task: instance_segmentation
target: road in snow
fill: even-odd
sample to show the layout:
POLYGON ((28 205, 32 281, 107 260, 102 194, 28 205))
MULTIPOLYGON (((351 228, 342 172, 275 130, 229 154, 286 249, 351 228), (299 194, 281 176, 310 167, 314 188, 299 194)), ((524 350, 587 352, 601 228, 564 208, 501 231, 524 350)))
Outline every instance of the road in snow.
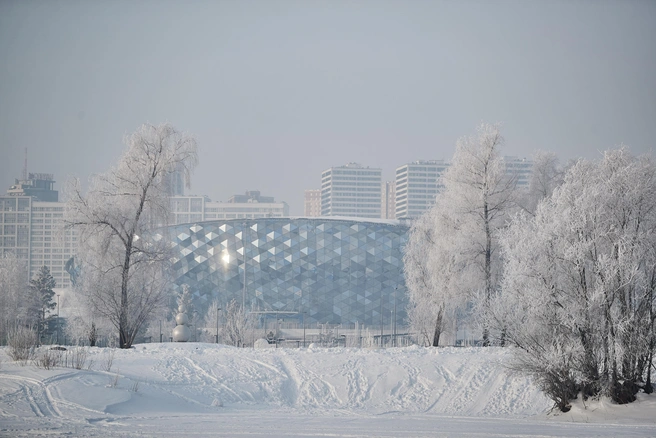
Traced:
POLYGON ((109 349, 89 349, 90 369, 59 368, 44 371, 31 365, 22 367, 10 361, 3 349, 0 370, 0 436, 68 435, 77 436, 252 436, 280 437, 301 436, 372 436, 395 437, 432 436, 656 436, 656 396, 640 396, 639 402, 625 406, 612 405, 606 401, 575 405, 571 413, 556 415, 549 413, 551 404, 527 378, 507 372, 503 365, 510 357, 511 349, 489 348, 394 348, 382 350, 354 349, 241 349, 211 344, 190 343, 186 344, 144 344, 129 350, 115 350, 109 372, 109 349))

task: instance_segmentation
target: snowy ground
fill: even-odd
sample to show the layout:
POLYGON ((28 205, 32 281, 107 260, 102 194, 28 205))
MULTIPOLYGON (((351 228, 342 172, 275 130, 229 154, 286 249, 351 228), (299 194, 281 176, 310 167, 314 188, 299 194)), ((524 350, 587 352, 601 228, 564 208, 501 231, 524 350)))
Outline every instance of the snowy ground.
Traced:
POLYGON ((0 436, 177 436, 322 437, 335 436, 358 437, 472 436, 609 437, 656 436, 656 395, 640 397, 637 403, 621 407, 602 401, 584 406, 578 402, 568 414, 549 414, 551 404, 526 378, 507 373, 502 364, 509 359, 509 349, 455 348, 426 349, 414 347, 379 350, 355 349, 242 349, 210 344, 190 343, 186 344, 144 344, 129 350, 115 350, 111 370, 106 372, 110 350, 94 348, 89 350, 90 369, 58 368, 46 371, 31 365, 23 367, 10 361, 3 349, 0 353, 0 436))

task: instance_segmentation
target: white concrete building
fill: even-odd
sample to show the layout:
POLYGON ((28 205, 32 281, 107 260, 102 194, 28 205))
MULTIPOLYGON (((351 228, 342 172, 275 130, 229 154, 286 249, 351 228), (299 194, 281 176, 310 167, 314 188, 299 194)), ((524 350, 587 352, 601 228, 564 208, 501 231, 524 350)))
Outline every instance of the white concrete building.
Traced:
POLYGON ((304 191, 304 217, 317 217, 321 216, 321 189, 309 189, 304 191))
POLYGON ((355 163, 350 163, 344 166, 329 168, 322 173, 321 192, 321 216, 337 216, 371 218, 381 218, 381 199, 382 169, 365 167, 355 163))
POLYGON ((413 218, 419 217, 423 213, 434 205, 436 196, 443 186, 440 179, 449 164, 441 160, 431 160, 429 161, 417 161, 400 166, 396 170, 396 176, 395 183, 396 187, 395 198, 395 207, 396 219, 413 218))
POLYGON ((382 204, 381 211, 381 219, 395 219, 396 217, 395 191, 396 187, 396 181, 387 181, 382 183, 381 188, 381 200, 382 204))

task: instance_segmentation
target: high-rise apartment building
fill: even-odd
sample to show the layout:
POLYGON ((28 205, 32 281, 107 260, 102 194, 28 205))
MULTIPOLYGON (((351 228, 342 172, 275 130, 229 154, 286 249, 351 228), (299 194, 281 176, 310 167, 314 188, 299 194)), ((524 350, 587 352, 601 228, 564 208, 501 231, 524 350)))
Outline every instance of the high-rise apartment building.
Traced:
POLYGON ((382 169, 365 167, 355 163, 350 163, 344 166, 329 168, 322 173, 321 198, 321 216, 337 216, 371 218, 381 218, 381 195, 382 169))
POLYGON ((321 189, 313 189, 311 190, 305 190, 304 203, 304 217, 321 217, 321 189))
POLYGON ((381 198, 382 205, 381 214, 381 218, 386 219, 396 219, 396 211, 395 195, 396 181, 388 181, 381 184, 381 190, 382 191, 381 198))
POLYGON ((273 217, 289 217, 289 205, 284 202, 275 202, 274 198, 261 196, 259 191, 249 191, 242 195, 234 195, 226 202, 215 202, 204 196, 174 196, 170 198, 171 202, 172 224, 179 224, 218 219, 233 219, 246 218, 251 219, 273 217))
POLYGON ((7 195, 0 196, 0 256, 9 253, 27 261, 28 274, 30 278, 43 266, 48 266, 58 288, 70 287, 70 277, 65 268, 66 262, 76 253, 76 235, 71 231, 62 231, 62 223, 65 204, 58 202, 58 192, 53 190, 54 180, 51 174, 30 174, 27 179, 18 181, 7 191, 7 195))
POLYGON ((396 168, 395 219, 414 218, 418 217, 435 204, 435 198, 438 192, 442 189, 441 176, 448 167, 449 164, 441 160, 433 160, 429 161, 416 161, 396 168))

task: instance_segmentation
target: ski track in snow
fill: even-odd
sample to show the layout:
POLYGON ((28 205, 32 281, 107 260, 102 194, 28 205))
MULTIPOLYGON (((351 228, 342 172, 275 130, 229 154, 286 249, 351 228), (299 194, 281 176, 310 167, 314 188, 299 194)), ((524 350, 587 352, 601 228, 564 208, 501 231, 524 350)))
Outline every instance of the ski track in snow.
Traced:
MULTIPOLYGON (((153 435, 180 430, 170 425, 170 419, 187 415, 198 416, 198 424, 215 424, 240 413, 278 412, 283 416, 331 419, 340 418, 341 431, 334 436, 366 436, 367 419, 393 417, 423 419, 416 424, 452 418, 493 419, 507 419, 512 430, 513 421, 546 413, 552 405, 527 378, 507 371, 502 364, 511 356, 508 349, 443 348, 427 349, 415 347, 383 349, 268 349, 258 350, 192 343, 186 344, 145 344, 130 350, 116 350, 112 371, 56 369, 48 371, 5 363, 0 371, 0 436, 24 436, 47 435, 54 431, 66 431, 74 436, 121 436, 139 428, 152 429, 153 425, 168 423, 167 428, 153 435)), ((395 429, 393 421, 388 427, 373 427, 376 436, 414 436, 411 429, 395 429)), ((303 436, 331 436, 319 427, 309 430, 299 424, 303 436)), ((95 348, 89 351, 90 358, 100 365, 105 351, 95 348)), ((248 435, 267 436, 268 428, 257 433, 250 424, 248 435)), ((430 429, 417 431, 417 436, 430 436, 430 429)), ((233 426, 230 435, 239 435, 237 426, 233 426)), ((644 436, 642 428, 635 436, 644 436)))
MULTIPOLYGON (((18 393, 22 393, 27 401, 33 414, 38 417, 61 417, 62 413, 57 406, 57 402, 53 398, 49 389, 48 385, 54 381, 59 380, 66 376, 57 376, 48 378, 41 381, 36 379, 23 376, 0 375, 0 379, 4 379, 13 380, 17 382, 19 386, 19 390, 10 395, 14 396, 18 393)), ((4 400, 4 396, 0 400, 4 400)))

